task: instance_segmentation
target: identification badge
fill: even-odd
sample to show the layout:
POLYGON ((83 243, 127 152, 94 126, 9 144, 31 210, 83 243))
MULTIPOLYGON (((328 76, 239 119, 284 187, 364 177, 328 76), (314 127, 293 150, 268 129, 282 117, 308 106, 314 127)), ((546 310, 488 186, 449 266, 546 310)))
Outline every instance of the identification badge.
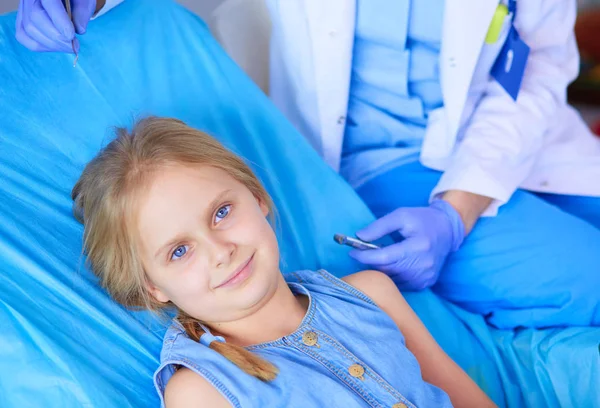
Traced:
POLYGON ((528 45, 521 39, 513 24, 511 27, 506 40, 491 70, 491 74, 495 79, 506 91, 512 98, 516 101, 524 74, 525 69, 530 49, 528 45))

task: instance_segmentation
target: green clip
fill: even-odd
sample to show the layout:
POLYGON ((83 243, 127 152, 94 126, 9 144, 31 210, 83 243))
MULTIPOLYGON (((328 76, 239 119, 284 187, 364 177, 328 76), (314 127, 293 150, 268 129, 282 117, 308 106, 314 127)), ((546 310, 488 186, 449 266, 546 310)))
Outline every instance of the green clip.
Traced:
POLYGON ((498 39, 505 19, 508 14, 508 7, 503 4, 499 4, 494 14, 493 18, 489 27, 484 41, 488 44, 494 44, 498 39))

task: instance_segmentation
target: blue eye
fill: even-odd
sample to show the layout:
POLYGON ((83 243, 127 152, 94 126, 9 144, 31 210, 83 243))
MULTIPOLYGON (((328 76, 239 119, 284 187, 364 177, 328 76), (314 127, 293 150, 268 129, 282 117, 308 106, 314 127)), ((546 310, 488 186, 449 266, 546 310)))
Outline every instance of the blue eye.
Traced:
POLYGON ((217 212, 216 213, 215 217, 217 220, 218 223, 220 221, 229 215, 231 207, 231 205, 226 205, 224 206, 219 208, 217 212))
POLYGON ((181 258, 187 253, 188 249, 189 248, 185 245, 180 245, 182 246, 178 246, 173 252, 171 258, 171 260, 176 260, 181 258))

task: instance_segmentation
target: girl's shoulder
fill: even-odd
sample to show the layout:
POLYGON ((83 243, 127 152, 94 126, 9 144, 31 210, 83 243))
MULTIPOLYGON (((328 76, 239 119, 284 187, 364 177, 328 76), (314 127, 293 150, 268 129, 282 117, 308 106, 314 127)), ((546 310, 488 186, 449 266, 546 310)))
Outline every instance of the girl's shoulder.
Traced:
POLYGON ((200 376, 209 384, 220 392, 229 402, 234 407, 240 407, 240 400, 229 390, 233 387, 227 379, 239 374, 238 368, 228 363, 227 359, 217 352, 193 340, 186 334, 185 330, 177 320, 173 319, 164 336, 163 344, 160 356, 160 364, 154 375, 154 384, 161 400, 161 406, 164 406, 164 397, 167 384, 180 368, 186 368, 200 376), (214 376, 215 372, 223 372, 225 367, 233 371, 233 375, 214 376))
POLYGON ((189 401, 200 400, 207 406, 214 407, 231 407, 230 401, 223 396, 217 388, 202 376, 185 367, 182 367, 176 371, 169 381, 165 389, 164 396, 165 406, 168 402, 169 405, 181 407, 189 405, 189 401))

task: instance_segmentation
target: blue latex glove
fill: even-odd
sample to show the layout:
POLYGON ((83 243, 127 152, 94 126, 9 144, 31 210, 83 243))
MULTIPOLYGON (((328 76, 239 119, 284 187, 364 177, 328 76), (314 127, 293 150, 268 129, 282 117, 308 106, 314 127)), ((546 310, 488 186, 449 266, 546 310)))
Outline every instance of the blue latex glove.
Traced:
POLYGON ((422 290, 434 284, 437 280, 441 269, 449 253, 457 250, 463 242, 465 235, 465 229, 464 224, 458 212, 447 202, 443 200, 435 200, 429 207, 409 208, 400 208, 384 216, 357 233, 358 238, 367 241, 374 241, 386 235, 396 231, 400 233, 404 239, 402 241, 377 250, 351 250, 350 256, 363 263, 388 274, 402 290, 422 290))
POLYGON ((71 0, 72 7, 73 23, 69 19, 65 7, 61 0, 20 0, 16 24, 16 37, 18 41, 32 51, 49 52, 62 52, 73 53, 73 44, 77 53, 79 49, 79 42, 75 36, 75 32, 82 34, 86 33, 87 25, 96 9, 96 0, 71 0))

